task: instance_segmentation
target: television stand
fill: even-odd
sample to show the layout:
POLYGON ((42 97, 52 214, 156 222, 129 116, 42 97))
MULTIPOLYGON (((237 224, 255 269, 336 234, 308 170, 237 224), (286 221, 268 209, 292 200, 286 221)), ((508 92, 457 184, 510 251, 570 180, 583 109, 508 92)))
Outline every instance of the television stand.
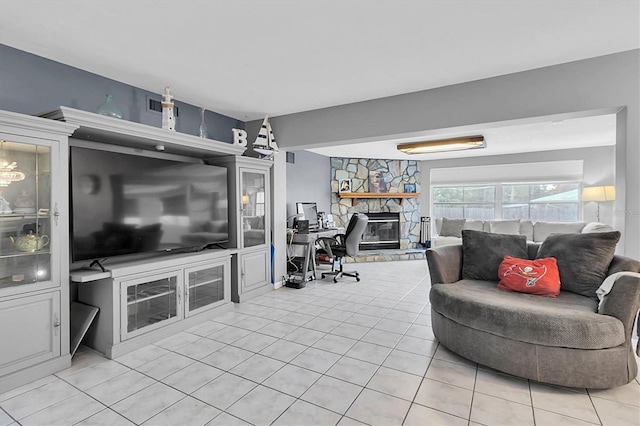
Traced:
POLYGON ((78 283, 78 302, 99 308, 99 313, 84 338, 84 344, 110 358, 114 358, 160 340, 178 332, 192 327, 232 307, 231 296, 231 250, 206 250, 196 253, 187 253, 112 264, 106 272, 82 270, 71 272, 71 280, 78 283))

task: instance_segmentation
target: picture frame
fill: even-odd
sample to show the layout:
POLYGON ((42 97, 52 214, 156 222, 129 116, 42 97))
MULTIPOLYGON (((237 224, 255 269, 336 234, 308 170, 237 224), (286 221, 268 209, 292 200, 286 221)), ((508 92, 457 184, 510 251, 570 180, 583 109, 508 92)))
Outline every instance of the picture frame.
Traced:
POLYGON ((370 171, 369 176, 369 192, 374 193, 388 193, 388 184, 386 178, 386 172, 378 170, 374 171, 370 171))
POLYGON ((339 179, 339 183, 338 190, 339 188, 339 193, 348 193, 352 192, 352 186, 351 179, 339 179))
POLYGON ((417 191, 416 184, 414 183, 404 183, 404 192, 407 193, 416 193, 417 191))

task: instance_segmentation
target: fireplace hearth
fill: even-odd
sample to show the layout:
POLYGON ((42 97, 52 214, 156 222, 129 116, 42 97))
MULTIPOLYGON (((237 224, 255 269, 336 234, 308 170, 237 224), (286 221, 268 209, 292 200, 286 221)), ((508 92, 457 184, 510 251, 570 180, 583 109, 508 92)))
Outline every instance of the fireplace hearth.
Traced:
POLYGON ((384 213, 365 213, 370 218, 359 247, 362 250, 400 249, 400 220, 399 213, 394 213, 386 212, 384 213))

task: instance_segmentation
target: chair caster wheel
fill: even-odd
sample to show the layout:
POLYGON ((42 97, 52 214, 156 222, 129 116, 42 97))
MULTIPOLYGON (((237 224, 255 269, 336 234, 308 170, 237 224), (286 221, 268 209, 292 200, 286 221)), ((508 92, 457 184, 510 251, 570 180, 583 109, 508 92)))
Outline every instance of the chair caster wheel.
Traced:
POLYGON ((360 282, 360 278, 358 277, 356 277, 356 281, 359 282, 360 282))
POLYGON ((333 280, 334 283, 338 283, 338 281, 335 277, 333 280))

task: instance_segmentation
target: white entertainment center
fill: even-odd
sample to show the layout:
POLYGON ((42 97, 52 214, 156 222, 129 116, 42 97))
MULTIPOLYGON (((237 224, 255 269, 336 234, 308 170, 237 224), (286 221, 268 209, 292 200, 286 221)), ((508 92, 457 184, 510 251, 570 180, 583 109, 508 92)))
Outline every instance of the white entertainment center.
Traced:
POLYGON ((84 344, 105 355, 109 358, 114 358, 187 328, 193 327, 208 317, 231 305, 231 250, 208 250, 200 253, 175 255, 117 264, 109 268, 108 276, 100 278, 104 273, 95 274, 85 271, 71 272, 72 281, 78 282, 78 302, 98 307, 101 313, 84 338, 84 344))
POLYGON ((272 161, 242 157, 245 147, 184 134, 65 107, 39 117, 1 112, 0 133, 18 152, 30 146, 47 146, 49 156, 45 158, 48 181, 42 177, 35 182, 48 182, 48 186, 37 190, 49 194, 51 205, 32 214, 0 214, 0 231, 4 232, 0 254, 0 284, 0 387, 5 391, 68 367, 71 361, 70 344, 70 301, 100 308, 82 343, 110 358, 114 358, 202 322, 231 308, 234 304, 272 289, 270 277, 270 178, 272 161), (154 154, 159 144, 169 154, 198 159, 227 168, 229 242, 221 246, 191 253, 170 254, 121 260, 111 259, 104 264, 104 271, 97 266, 70 264, 69 250, 69 146, 92 144, 109 144, 154 154), (47 238, 52 244, 36 244, 30 254, 21 252, 6 241, 18 233, 15 229, 27 222, 35 222, 38 231, 46 221, 47 238), (31 258, 37 263, 46 255, 50 261, 46 276, 29 278, 18 268, 31 258), (21 327, 42 329, 43 324, 48 331, 30 336, 16 330, 21 327))

